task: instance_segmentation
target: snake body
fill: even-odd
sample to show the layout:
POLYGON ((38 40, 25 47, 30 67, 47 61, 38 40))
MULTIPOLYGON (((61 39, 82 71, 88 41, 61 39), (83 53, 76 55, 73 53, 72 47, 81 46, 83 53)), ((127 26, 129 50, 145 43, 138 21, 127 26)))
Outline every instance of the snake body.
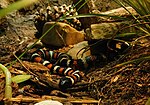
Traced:
POLYGON ((83 74, 82 69, 85 69, 85 65, 88 65, 89 61, 94 60, 93 57, 87 57, 87 59, 85 60, 81 59, 75 60, 74 58, 73 60, 71 56, 65 53, 58 52, 45 50, 41 49, 39 49, 33 53, 31 57, 31 61, 37 62, 42 64, 48 68, 50 73, 54 74, 58 74, 59 75, 64 76, 60 81, 59 86, 64 89, 72 86, 83 78, 84 75, 83 74), (74 67, 75 69, 71 68, 74 67))

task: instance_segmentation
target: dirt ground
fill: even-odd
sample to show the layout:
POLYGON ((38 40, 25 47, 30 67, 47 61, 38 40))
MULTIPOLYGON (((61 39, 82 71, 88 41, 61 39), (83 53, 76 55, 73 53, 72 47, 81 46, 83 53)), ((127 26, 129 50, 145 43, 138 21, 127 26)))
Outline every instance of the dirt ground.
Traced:
MULTIPOLYGON (((78 105, 82 103, 81 100, 86 100, 87 104, 88 102, 93 105, 99 103, 103 105, 144 105, 150 96, 150 61, 146 57, 150 55, 150 36, 144 36, 146 37, 141 37, 132 41, 133 46, 132 47, 127 54, 123 55, 120 59, 109 63, 102 67, 92 67, 86 76, 87 77, 73 87, 65 91, 61 91, 55 87, 55 85, 51 79, 55 78, 55 83, 60 77, 56 75, 51 75, 47 73, 47 69, 41 65, 36 63, 32 63, 26 60, 27 56, 19 62, 14 63, 9 69, 12 75, 13 76, 25 73, 35 75, 38 77, 38 81, 34 78, 21 84, 12 83, 13 92, 13 96, 14 100, 11 100, 14 105, 21 105, 19 104, 27 105, 41 100, 48 99, 59 100, 63 102, 67 101, 71 102, 75 105, 78 105), (143 57, 143 59, 141 60, 131 62, 124 65, 119 65, 119 64, 137 59, 143 57), (73 100, 80 100, 78 103, 73 100)), ((15 13, 11 15, 6 18, 5 22, 3 22, 1 27, 0 42, 0 62, 8 67, 15 59, 15 54, 18 56, 27 48, 28 44, 35 41, 34 33, 36 32, 32 19, 33 15, 28 15, 22 16, 19 12, 15 12, 15 13)), ((4 99, 5 77, 2 72, 0 75, 0 100, 4 99)))

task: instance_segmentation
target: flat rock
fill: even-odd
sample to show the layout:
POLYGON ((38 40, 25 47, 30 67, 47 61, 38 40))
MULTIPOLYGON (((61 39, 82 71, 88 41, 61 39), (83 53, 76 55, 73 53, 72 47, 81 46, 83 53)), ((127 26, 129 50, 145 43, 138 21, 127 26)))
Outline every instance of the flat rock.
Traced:
POLYGON ((111 38, 115 32, 116 33, 118 31, 118 27, 122 25, 124 23, 118 22, 115 23, 107 23, 93 24, 91 25, 92 33, 92 38, 95 39, 96 39, 111 38))
POLYGON ((83 58, 90 55, 90 50, 89 50, 85 52, 84 51, 86 50, 82 48, 88 47, 86 46, 88 46, 88 41, 83 41, 79 43, 74 45, 74 47, 67 52, 68 54, 72 56, 73 59, 78 59, 76 58, 80 59, 78 58, 83 58), (83 49, 84 50, 80 50, 82 49, 83 49), (80 52, 79 53, 79 51, 80 51, 80 52))

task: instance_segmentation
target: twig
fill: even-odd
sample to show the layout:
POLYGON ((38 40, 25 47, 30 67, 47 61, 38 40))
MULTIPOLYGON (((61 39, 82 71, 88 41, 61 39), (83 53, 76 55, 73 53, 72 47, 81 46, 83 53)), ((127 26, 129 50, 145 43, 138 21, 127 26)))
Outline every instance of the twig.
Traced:
MULTIPOLYGON (((64 101, 64 103, 67 102, 73 103, 76 104, 98 104, 99 101, 98 100, 90 99, 83 99, 69 98, 71 99, 57 97, 53 96, 51 96, 47 97, 49 96, 45 97, 48 99, 46 100, 54 100, 59 101, 63 103, 64 101)), ((16 98, 6 99, 2 99, 5 101, 20 102, 29 102, 27 103, 32 102, 33 104, 33 101, 36 102, 44 101, 46 99, 37 98, 33 98, 29 97, 31 98, 16 98)))
POLYGON ((115 68, 120 67, 131 63, 135 63, 140 62, 144 60, 150 60, 150 56, 145 56, 147 57, 143 57, 136 59, 125 62, 121 63, 122 64, 117 64, 117 65, 112 68, 115 68))
POLYGON ((56 31, 58 35, 62 40, 65 46, 66 46, 66 44, 62 36, 58 31, 56 28, 56 31))
POLYGON ((14 57, 18 60, 21 65, 31 74, 35 76, 37 76, 37 75, 30 71, 23 63, 15 54, 15 52, 13 52, 14 57))
POLYGON ((132 25, 124 27, 118 31, 121 31, 131 27, 134 27, 140 25, 150 24, 150 22, 145 22, 141 23, 133 24, 132 25))
POLYGON ((146 37, 150 37, 150 34, 149 34, 139 37, 136 39, 135 40, 132 44, 133 44, 134 47, 136 43, 136 42, 141 39, 146 37))

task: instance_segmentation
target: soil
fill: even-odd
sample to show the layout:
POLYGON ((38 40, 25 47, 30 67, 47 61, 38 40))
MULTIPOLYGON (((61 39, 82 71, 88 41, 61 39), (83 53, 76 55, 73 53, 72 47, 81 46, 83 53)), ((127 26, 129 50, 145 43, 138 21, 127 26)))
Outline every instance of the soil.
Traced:
MULTIPOLYGON (((137 39, 133 39, 131 43, 133 44, 131 49, 124 55, 119 59, 115 61, 108 63, 102 67, 98 67, 96 66, 90 69, 85 78, 74 86, 66 91, 62 91, 58 89, 56 85, 60 77, 56 75, 50 75, 45 67, 40 64, 28 62, 28 56, 24 56, 21 60, 14 63, 15 58, 16 59, 15 55, 19 56, 27 47, 31 43, 37 40, 34 35, 36 31, 32 20, 33 14, 24 15, 19 12, 15 12, 4 19, 4 22, 1 23, 1 27, 2 31, 0 30, 1 34, 0 39, 0 62, 9 68, 12 75, 13 76, 26 73, 29 74, 34 75, 33 79, 27 81, 20 84, 12 83, 13 92, 13 96, 14 100, 12 98, 11 102, 16 105, 24 104, 25 105, 32 104, 38 101, 48 99, 52 99, 61 101, 65 103, 67 99, 75 105, 80 103, 76 103, 71 100, 89 100, 90 104, 97 105, 98 102, 103 105, 144 105, 150 96, 150 61, 145 59, 123 65, 118 65, 124 62, 131 61, 143 57, 150 56, 150 36, 141 37, 137 39), (91 100, 98 100, 95 102, 91 100)), ((0 71, 0 100, 4 99, 5 79, 4 74, 0 71)), ((68 50, 68 48, 63 48, 60 50, 64 51, 68 50)))

